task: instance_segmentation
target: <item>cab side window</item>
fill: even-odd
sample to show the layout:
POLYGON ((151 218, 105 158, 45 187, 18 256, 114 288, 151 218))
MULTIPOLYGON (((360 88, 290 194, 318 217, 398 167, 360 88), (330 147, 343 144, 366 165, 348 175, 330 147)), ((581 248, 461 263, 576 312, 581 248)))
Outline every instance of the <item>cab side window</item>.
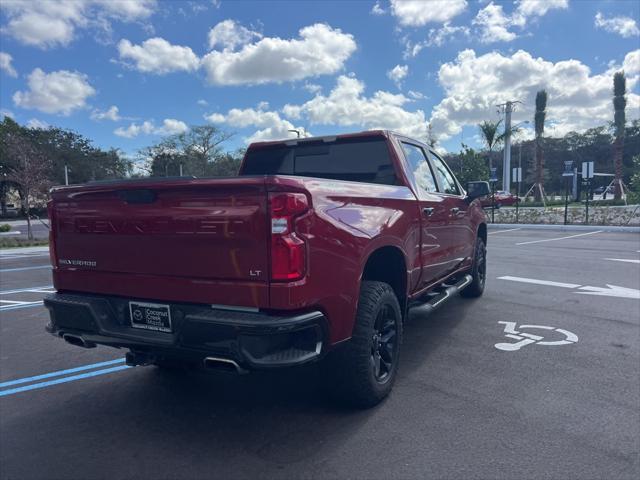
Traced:
POLYGON ((437 187, 433 173, 423 150, 419 146, 404 142, 401 142, 401 144, 404 154, 409 166, 410 171, 414 177, 418 187, 427 193, 433 193, 437 192, 437 187))
POLYGON ((453 195, 460 195, 460 191, 456 182, 452 174, 442 159, 436 155, 433 151, 430 151, 431 160, 440 186, 440 192, 453 195))

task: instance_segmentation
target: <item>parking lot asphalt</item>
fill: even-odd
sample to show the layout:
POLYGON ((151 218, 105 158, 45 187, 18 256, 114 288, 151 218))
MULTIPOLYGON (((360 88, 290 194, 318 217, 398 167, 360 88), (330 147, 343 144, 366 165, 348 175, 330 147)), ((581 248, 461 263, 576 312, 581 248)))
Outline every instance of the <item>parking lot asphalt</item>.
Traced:
POLYGON ((473 301, 457 297, 431 315, 407 323, 398 380, 391 396, 381 405, 368 411, 350 411, 326 400, 317 384, 316 366, 240 377, 197 373, 164 373, 151 367, 124 368, 124 352, 104 347, 88 350, 68 345, 44 332, 48 314, 38 302, 51 285, 47 256, 5 255, 0 261, 0 378, 0 475, 1 479, 186 478, 329 478, 636 479, 640 471, 640 234, 542 231, 519 228, 490 231, 488 246, 488 282, 484 296, 473 301))

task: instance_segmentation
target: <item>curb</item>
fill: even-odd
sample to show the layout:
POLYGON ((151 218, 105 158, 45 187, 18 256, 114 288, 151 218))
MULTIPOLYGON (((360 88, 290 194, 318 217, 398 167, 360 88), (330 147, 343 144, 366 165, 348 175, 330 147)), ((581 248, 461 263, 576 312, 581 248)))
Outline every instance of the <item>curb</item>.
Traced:
POLYGON ((590 231, 599 230, 605 232, 634 233, 640 233, 640 227, 632 226, 614 226, 592 225, 565 225, 543 224, 488 224, 489 230, 511 229, 515 228, 560 231, 590 231))
POLYGON ((26 247, 22 247, 10 248, 0 249, 0 259, 4 255, 10 255, 16 253, 43 253, 49 251, 49 246, 26 247))

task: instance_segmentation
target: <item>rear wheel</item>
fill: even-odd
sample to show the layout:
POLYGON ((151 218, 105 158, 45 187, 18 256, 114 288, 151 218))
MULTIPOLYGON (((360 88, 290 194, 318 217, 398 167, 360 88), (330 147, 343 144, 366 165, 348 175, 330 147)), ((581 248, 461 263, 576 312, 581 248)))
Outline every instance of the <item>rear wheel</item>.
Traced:
POLYGON ((460 292, 461 296, 469 298, 473 298, 481 296, 484 292, 486 277, 486 248, 485 243, 482 238, 477 237, 474 256, 472 267, 469 273, 472 277, 472 282, 460 292))
POLYGON ((333 354, 328 360, 327 366, 332 380, 331 391, 339 396, 340 400, 360 408, 368 408, 377 404, 387 396, 393 387, 398 367, 400 345, 402 340, 402 316, 398 300, 392 288, 386 283, 374 281, 363 281, 361 289, 353 334, 349 342, 333 354))

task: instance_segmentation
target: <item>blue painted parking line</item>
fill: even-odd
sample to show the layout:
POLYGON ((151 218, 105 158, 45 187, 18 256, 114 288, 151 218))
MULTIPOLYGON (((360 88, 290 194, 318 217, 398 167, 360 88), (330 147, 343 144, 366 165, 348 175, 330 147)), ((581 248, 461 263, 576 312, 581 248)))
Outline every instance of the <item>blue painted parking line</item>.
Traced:
POLYGON ((0 268, 0 273, 23 271, 41 269, 51 269, 51 265, 44 265, 40 266, 24 267, 19 268, 1 269, 0 268))
POLYGON ((92 371, 87 373, 60 378, 53 380, 24 386, 6 390, 0 391, 0 397, 14 394, 26 391, 44 388, 55 385, 93 377, 106 374, 112 373, 123 370, 128 369, 133 367, 125 365, 99 370, 92 371))
POLYGON ((96 363, 68 369, 48 373, 14 380, 4 382, 0 383, 0 388, 6 387, 19 384, 32 382, 58 376, 62 376, 82 371, 114 365, 120 363, 124 363, 125 359, 123 358, 118 358, 118 359, 96 363))

